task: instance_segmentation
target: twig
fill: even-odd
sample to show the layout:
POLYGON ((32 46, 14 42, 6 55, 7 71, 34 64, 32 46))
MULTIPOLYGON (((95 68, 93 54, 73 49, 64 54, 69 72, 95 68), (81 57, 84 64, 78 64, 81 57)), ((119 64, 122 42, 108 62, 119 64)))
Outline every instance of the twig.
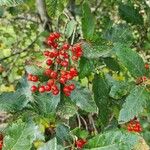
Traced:
POLYGON ((76 113, 78 121, 78 127, 81 128, 81 124, 80 115, 77 113, 76 113))
POLYGON ((86 122, 84 118, 80 115, 80 117, 82 120, 85 126, 86 130, 88 130, 88 127, 86 122))

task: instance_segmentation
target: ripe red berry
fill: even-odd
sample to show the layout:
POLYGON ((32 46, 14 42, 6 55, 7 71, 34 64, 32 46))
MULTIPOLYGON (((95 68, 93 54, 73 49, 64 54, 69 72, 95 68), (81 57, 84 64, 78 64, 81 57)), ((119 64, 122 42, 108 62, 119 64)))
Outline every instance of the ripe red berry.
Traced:
POLYGON ((67 86, 66 85, 63 89, 63 92, 66 93, 70 92, 70 88, 67 86))
POLYGON ((51 33, 53 34, 50 34, 49 39, 50 41, 54 41, 56 37, 55 34, 51 33))
POLYGON ((46 76, 50 76, 50 75, 52 71, 51 69, 46 69, 44 73, 46 76))
POLYGON ((87 141, 83 139, 80 139, 76 141, 75 144, 78 149, 82 149, 83 147, 87 142, 87 141))
POLYGON ((73 61, 77 61, 78 60, 78 56, 73 55, 72 58, 73 61))
POLYGON ((45 86, 40 86, 38 90, 39 90, 40 93, 44 93, 45 91, 45 86))
POLYGON ((145 68, 148 70, 150 68, 149 64, 145 64, 145 68))
POLYGON ((45 85, 45 91, 51 91, 51 86, 49 85, 45 85))
POLYGON ((55 80, 54 79, 50 79, 49 81, 48 79, 47 85, 48 85, 52 86, 55 82, 55 80))
POLYGON ((3 136, 4 135, 0 134, 0 150, 2 150, 3 146, 3 136))
POLYGON ((83 52, 81 51, 77 52, 76 55, 77 57, 81 57, 83 54, 83 52))
POLYGON ((75 85, 74 84, 70 84, 69 87, 70 90, 74 90, 75 89, 75 85))
POLYGON ((33 75, 31 81, 36 82, 39 80, 38 77, 39 76, 33 75))
POLYGON ((76 68, 70 68, 70 74, 73 76, 77 76, 78 74, 78 70, 77 72, 76 68))
POLYGON ((61 47, 65 50, 68 50, 70 47, 71 46, 67 43, 66 43, 61 47))
POLYGON ((69 65, 68 61, 65 60, 61 62, 61 66, 66 67, 69 65))
POLYGON ((58 75, 57 72, 53 71, 52 70, 51 75, 50 73, 51 78, 56 79, 58 75))
POLYGON ((32 93, 33 92, 35 92, 39 89, 37 87, 33 85, 31 88, 32 93))
POLYGON ((58 95, 59 94, 59 90, 57 89, 58 90, 53 90, 52 93, 54 95, 58 95))
POLYGON ((52 65, 53 61, 50 59, 49 58, 46 62, 46 63, 48 66, 52 65))
POLYGON ((43 54, 45 56, 49 56, 49 51, 44 51, 43 54))
POLYGON ((56 32, 52 33, 54 34, 55 38, 58 38, 56 39, 60 38, 61 34, 60 36, 60 33, 56 32))
POLYGON ((29 80, 27 81, 32 81, 32 77, 33 75, 32 74, 28 74, 27 79, 29 80))
POLYGON ((68 73, 64 76, 68 79, 66 80, 72 80, 74 76, 70 73, 68 73))
POLYGON ((143 82, 147 80, 147 77, 146 76, 142 76, 141 78, 143 82))
POLYGON ((56 50, 53 51, 54 57, 57 57, 59 54, 60 53, 56 50))
POLYGON ((57 58, 56 61, 59 65, 61 62, 61 58, 57 58))
POLYGON ((65 77, 60 77, 59 82, 63 84, 65 84, 67 80, 65 77))
POLYGON ((54 48, 57 48, 58 46, 58 44, 57 43, 53 43, 50 45, 54 48))
POLYGON ((55 85, 52 85, 51 90, 54 91, 58 90, 58 89, 57 85, 53 84, 55 85))
POLYGON ((49 56, 50 58, 54 58, 55 56, 53 52, 49 52, 49 56))
POLYGON ((69 97, 71 94, 71 92, 64 92, 65 96, 69 97))

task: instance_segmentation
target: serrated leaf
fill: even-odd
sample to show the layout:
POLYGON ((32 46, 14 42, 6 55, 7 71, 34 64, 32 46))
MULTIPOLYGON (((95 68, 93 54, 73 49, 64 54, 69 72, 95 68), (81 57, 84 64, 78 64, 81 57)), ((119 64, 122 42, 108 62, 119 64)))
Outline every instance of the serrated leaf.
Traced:
POLYGON ((90 39, 88 40, 92 39, 94 33, 95 27, 95 18, 90 9, 90 7, 88 3, 86 2, 84 2, 82 6, 82 27, 83 35, 85 39, 90 39))
POLYGON ((134 6, 130 5, 122 4, 122 2, 119 6, 119 14, 123 20, 126 20, 127 22, 135 25, 138 24, 142 25, 143 23, 143 18, 141 14, 140 15, 139 10, 134 8, 134 6))
POLYGON ((86 111, 87 112, 96 112, 97 110, 96 104, 95 103, 92 97, 92 94, 91 93, 87 88, 81 87, 79 83, 77 82, 75 82, 76 88, 73 92, 72 92, 70 97, 72 101, 76 103, 77 106, 81 109, 86 111))
POLYGON ((60 102, 60 94, 59 94, 55 96, 50 93, 41 93, 43 94, 34 95, 35 102, 35 106, 36 110, 41 114, 39 115, 48 115, 54 112, 55 112, 59 102, 60 102))
POLYGON ((8 129, 5 136, 4 141, 3 150, 30 150, 32 146, 33 141, 36 139, 37 130, 37 126, 32 122, 23 122, 20 120, 16 121, 18 122, 12 124, 8 129))
POLYGON ((124 24, 118 24, 120 25, 116 25, 107 30, 104 34, 104 38, 112 42, 116 42, 127 43, 132 43, 133 39, 133 36, 131 31, 129 27, 130 26, 128 26, 124 24))
POLYGON ((54 17, 56 13, 58 2, 58 0, 46 0, 47 10, 48 14, 50 17, 54 17))
POLYGON ((64 150, 64 148, 63 148, 57 144, 57 140, 58 139, 54 138, 52 139, 43 145, 39 148, 37 149, 40 150, 64 150))
POLYGON ((71 37, 72 34, 75 28, 77 23, 76 22, 75 20, 71 20, 71 22, 70 20, 66 27, 65 34, 65 35, 67 38, 71 37))
POLYGON ((139 113, 143 112, 143 111, 146 106, 148 100, 150 100, 150 96, 148 92, 146 91, 145 87, 137 86, 130 92, 130 93, 126 99, 125 104, 124 102, 123 107, 120 112, 118 121, 120 122, 118 123, 125 123, 129 121, 135 117, 136 115, 137 117, 139 113))
POLYGON ((99 116, 101 121, 103 125, 106 125, 108 121, 109 117, 109 103, 110 99, 109 98, 109 94, 110 88, 108 83, 107 82, 106 78, 105 78, 104 74, 99 74, 101 75, 95 74, 93 82, 93 87, 94 99, 98 108, 99 108, 99 116))
POLYGON ((72 141, 72 138, 70 134, 70 131, 69 126, 68 126, 64 124, 58 124, 56 128, 56 136, 58 143, 63 144, 64 141, 69 142, 71 145, 72 141))
POLYGON ((68 119, 73 116, 77 113, 77 109, 76 105, 72 102, 70 98, 68 98, 70 97, 66 98, 62 101, 61 102, 58 107, 57 109, 57 113, 59 116, 60 117, 66 119, 68 119))
POLYGON ((2 5, 9 6, 10 7, 11 5, 11 7, 14 6, 19 5, 17 4, 21 4, 25 1, 23 0, 1 0, 0 2, 0 6, 4 6, 2 5))
POLYGON ((79 73, 79 78, 81 78, 81 79, 86 77, 89 76, 92 72, 94 68, 94 61, 92 60, 90 60, 84 57, 83 56, 80 60, 79 65, 80 70, 79 73))
POLYGON ((124 45, 116 45, 116 48, 114 48, 116 52, 116 54, 118 57, 121 63, 126 67, 133 77, 140 77, 146 74, 146 70, 144 66, 145 66, 143 59, 139 56, 137 52, 134 51, 128 47, 127 47, 124 45))
POLYGON ((21 93, 19 90, 15 92, 4 93, 0 95, 0 111, 13 112, 19 111, 21 110, 27 105, 28 101, 29 100, 27 100, 25 95, 21 94, 21 93))
POLYGON ((98 135, 88 141, 88 145, 87 143, 85 150, 87 150, 86 148, 89 148, 91 150, 96 150, 94 149, 101 150, 110 150, 110 148, 115 148, 112 150, 116 149, 114 150, 132 150, 133 148, 138 142, 140 138, 139 135, 132 133, 127 132, 118 130, 114 131, 109 131, 105 133, 101 134, 98 135))
POLYGON ((129 92, 130 88, 129 84, 125 82, 118 82, 116 83, 112 86, 110 91, 109 96, 115 99, 120 99, 124 96, 129 92))
POLYGON ((110 55, 111 50, 110 47, 109 47, 105 45, 99 45, 101 46, 97 45, 91 45, 85 42, 82 44, 84 55, 83 53, 84 57, 91 59, 99 59, 101 57, 106 57, 109 53, 110 55))
POLYGON ((115 59, 111 57, 105 57, 107 58, 103 58, 104 63, 105 63, 108 68, 114 71, 120 71, 120 66, 116 59, 115 59))

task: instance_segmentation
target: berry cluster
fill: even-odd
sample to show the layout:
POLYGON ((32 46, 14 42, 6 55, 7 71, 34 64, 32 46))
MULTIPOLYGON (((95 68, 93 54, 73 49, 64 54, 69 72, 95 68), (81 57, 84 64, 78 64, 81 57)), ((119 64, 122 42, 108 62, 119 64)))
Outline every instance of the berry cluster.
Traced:
POLYGON ((39 83, 38 86, 34 85, 31 87, 31 91, 34 92, 38 91, 41 93, 45 92, 49 92, 51 91, 53 95, 55 95, 59 94, 60 90, 58 87, 58 83, 62 84, 64 94, 67 96, 70 96, 71 92, 75 89, 75 85, 72 83, 70 83, 70 79, 71 80, 78 75, 78 72, 75 66, 77 66, 77 62, 83 54, 83 52, 80 44, 76 44, 72 46, 65 42, 61 43, 58 43, 58 41, 61 37, 61 35, 60 34, 55 32, 55 33, 50 34, 50 36, 46 38, 46 40, 45 42, 48 47, 48 49, 43 52, 43 54, 46 59, 46 68, 44 68, 44 76, 48 77, 48 81, 43 85, 40 85, 40 80, 38 76, 36 75, 28 74, 28 80, 33 82, 37 82, 39 83))
POLYGON ((141 132, 142 130, 140 123, 137 119, 136 116, 134 119, 129 122, 127 128, 129 132, 141 132))
POLYGON ((75 144, 78 149, 82 149, 83 147, 87 142, 85 139, 78 139, 75 143, 75 144))

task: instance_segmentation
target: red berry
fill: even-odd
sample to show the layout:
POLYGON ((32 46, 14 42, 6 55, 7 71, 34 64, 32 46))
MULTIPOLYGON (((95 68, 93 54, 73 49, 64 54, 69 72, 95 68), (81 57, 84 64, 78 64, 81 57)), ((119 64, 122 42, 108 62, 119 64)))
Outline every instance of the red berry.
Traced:
POLYGON ((67 67, 69 63, 67 63, 69 62, 65 60, 61 62, 61 66, 66 67, 67 67))
POLYGON ((61 47, 65 50, 68 50, 70 47, 70 45, 66 43, 61 47))
POLYGON ((147 77, 146 76, 142 76, 141 78, 143 82, 147 80, 147 77))
POLYGON ((78 70, 77 72, 76 68, 70 68, 70 74, 73 76, 77 76, 78 74, 78 70))
POLYGON ((73 55, 72 58, 73 61, 77 61, 78 60, 78 56, 73 55))
POLYGON ((48 79, 47 85, 48 85, 52 86, 55 82, 55 80, 54 79, 50 79, 49 81, 48 79))
POLYGON ((60 33, 56 32, 52 33, 54 34, 55 38, 58 38, 56 39, 60 38, 61 34, 60 36, 60 33))
POLYGON ((57 48, 58 46, 58 44, 57 43, 53 43, 50 45, 54 48, 57 48))
POLYGON ((69 58, 69 57, 68 53, 64 53, 63 56, 65 58, 69 58))
POLYGON ((53 41, 49 39, 45 42, 50 46, 53 44, 53 41))
POLYGON ((72 47, 72 52, 76 53, 77 49, 76 47, 72 47))
POLYGON ((52 85, 51 90, 52 88, 52 92, 53 91, 59 90, 58 89, 57 85, 53 84, 55 85, 52 85))
POLYGON ((66 85, 63 89, 64 93, 66 93, 70 92, 70 88, 67 86, 66 85))
POLYGON ((38 88, 37 87, 33 85, 31 88, 31 91, 34 92, 38 90, 38 88))
POLYGON ((51 75, 50 73, 51 78, 56 79, 58 75, 57 72, 53 71, 52 70, 51 75))
POLYGON ((77 52, 76 55, 77 57, 81 57, 83 54, 83 52, 81 51, 77 52))
POLYGON ((148 71, 149 67, 150 69, 149 64, 145 64, 145 67, 148 71))
POLYGON ((45 56, 49 56, 49 51, 44 51, 43 55, 45 56))
POLYGON ((33 75, 32 74, 28 74, 27 79, 29 80, 27 81, 32 81, 32 77, 33 75))
POLYGON ((59 54, 60 53, 56 50, 53 51, 54 57, 57 57, 59 54))
POLYGON ((79 44, 75 46, 76 48, 77 53, 78 52, 83 50, 82 49, 80 45, 79 44))
POLYGON ((59 58, 57 58, 56 61, 59 65, 61 63, 61 59, 59 58))
POLYGON ((58 95, 59 94, 59 90, 53 90, 52 93, 54 95, 58 95))
POLYGON ((67 80, 67 79, 63 77, 62 76, 59 80, 60 83, 65 84, 67 80))
POLYGON ((50 58, 54 58, 55 56, 53 52, 49 52, 49 56, 50 58))
POLYGON ((39 76, 34 75, 33 74, 32 79, 31 81, 36 82, 39 80, 38 77, 39 76))
POLYGON ((75 142, 76 146, 78 149, 82 149, 83 147, 87 142, 87 141, 83 139, 80 139, 75 142))
POLYGON ((45 85, 45 91, 51 91, 51 86, 49 85, 45 85))
POLYGON ((40 94, 41 93, 45 92, 45 86, 40 86, 39 89, 40 94))
POLYGON ((52 65, 53 61, 50 59, 49 58, 46 62, 46 63, 48 66, 52 65))
POLYGON ((52 33, 49 37, 50 42, 51 41, 54 41, 56 37, 55 34, 52 33))
POLYGON ((64 92, 64 93, 67 97, 71 95, 71 92, 64 92))
POLYGON ((70 90, 74 90, 75 89, 75 85, 74 84, 70 84, 69 87, 70 90))
POLYGON ((64 76, 68 79, 66 80, 72 80, 74 76, 70 73, 68 73, 64 76))
POLYGON ((51 69, 46 69, 44 73, 46 76, 50 76, 50 75, 52 71, 51 69))

